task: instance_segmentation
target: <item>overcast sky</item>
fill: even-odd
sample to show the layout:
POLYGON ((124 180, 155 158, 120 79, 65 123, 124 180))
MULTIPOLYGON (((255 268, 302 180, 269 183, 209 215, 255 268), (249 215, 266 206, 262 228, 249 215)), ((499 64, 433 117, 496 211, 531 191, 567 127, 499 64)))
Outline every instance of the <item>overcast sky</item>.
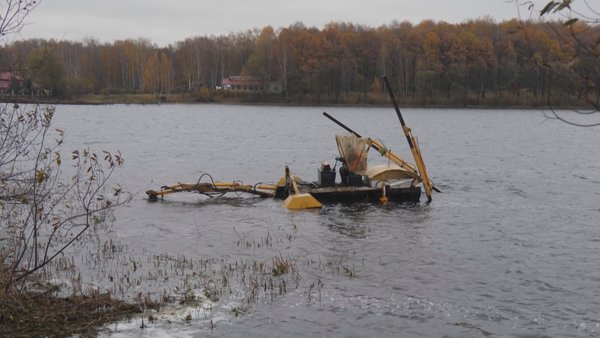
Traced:
POLYGON ((309 26, 321 28, 328 22, 349 22, 375 27, 397 21, 408 21, 416 23, 426 19, 456 23, 488 16, 499 22, 518 16, 517 6, 510 0, 297 0, 293 1, 275 0, 209 0, 42 0, 40 4, 26 20, 26 25, 16 38, 50 38, 79 41, 92 37, 104 42, 112 42, 116 40, 143 37, 163 46, 196 36, 229 34, 270 25, 276 29, 289 26, 297 21, 309 26))

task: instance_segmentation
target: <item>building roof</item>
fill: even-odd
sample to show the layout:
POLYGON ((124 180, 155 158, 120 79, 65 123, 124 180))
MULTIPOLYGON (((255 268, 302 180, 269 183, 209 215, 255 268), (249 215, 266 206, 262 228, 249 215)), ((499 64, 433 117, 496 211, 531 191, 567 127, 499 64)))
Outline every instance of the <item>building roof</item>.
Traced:
POLYGON ((11 85, 11 81, 15 80, 18 81, 22 81, 23 79, 18 73, 10 72, 0 72, 0 90, 8 89, 11 85))
POLYGON ((13 79, 18 80, 22 80, 22 78, 18 73, 12 72, 0 72, 0 81, 10 81, 13 79))
POLYGON ((230 76, 230 77, 222 79, 222 85, 243 85, 241 86, 259 85, 260 83, 258 79, 258 78, 250 76, 230 76))

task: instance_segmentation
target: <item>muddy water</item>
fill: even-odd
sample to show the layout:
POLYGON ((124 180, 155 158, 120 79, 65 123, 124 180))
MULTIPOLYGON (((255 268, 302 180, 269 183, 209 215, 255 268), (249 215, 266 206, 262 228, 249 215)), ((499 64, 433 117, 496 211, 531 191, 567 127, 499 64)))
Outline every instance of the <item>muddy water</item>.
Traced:
MULTIPOLYGON (((306 180, 316 180, 316 170, 322 161, 333 162, 337 152, 333 135, 343 131, 320 114, 325 110, 363 135, 380 138, 387 147, 400 154, 410 154, 392 108, 257 107, 216 105, 119 105, 111 106, 58 106, 55 125, 66 130, 66 152, 80 144, 94 149, 121 150, 127 163, 116 177, 127 190, 138 193, 130 204, 117 212, 115 222, 94 232, 73 249, 71 262, 83 271, 80 282, 74 277, 61 277, 67 288, 99 288, 134 301, 171 297, 171 306, 144 319, 145 330, 140 329, 142 318, 110 326, 111 336, 227 336, 411 336, 514 336, 594 336, 600 333, 600 152, 600 129, 581 129, 547 121, 539 111, 497 110, 404 109, 405 119, 418 137, 430 174, 443 193, 434 195, 432 205, 329 205, 318 211, 288 212, 278 201, 235 195, 213 200, 199 195, 170 196, 161 202, 148 202, 143 191, 178 182, 194 182, 205 172, 217 180, 239 180, 245 183, 274 182, 282 175, 285 164, 306 180), (275 259, 285 263, 286 273, 274 274, 275 259)), ((370 158, 381 161, 373 151, 370 158)))

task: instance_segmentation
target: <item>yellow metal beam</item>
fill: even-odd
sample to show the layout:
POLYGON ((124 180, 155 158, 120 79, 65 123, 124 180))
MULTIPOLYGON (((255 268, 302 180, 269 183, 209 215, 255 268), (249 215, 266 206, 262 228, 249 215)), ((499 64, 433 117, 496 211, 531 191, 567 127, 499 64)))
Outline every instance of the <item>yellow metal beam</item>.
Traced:
POLYGON ((263 197, 273 197, 274 195, 275 186, 269 185, 257 185, 256 187, 251 185, 244 185, 238 182, 217 182, 213 183, 197 183, 193 184, 185 183, 180 183, 161 187, 159 191, 151 190, 146 191, 146 193, 151 200, 171 194, 181 192, 194 192, 204 194, 235 192, 242 192, 259 195, 263 197))

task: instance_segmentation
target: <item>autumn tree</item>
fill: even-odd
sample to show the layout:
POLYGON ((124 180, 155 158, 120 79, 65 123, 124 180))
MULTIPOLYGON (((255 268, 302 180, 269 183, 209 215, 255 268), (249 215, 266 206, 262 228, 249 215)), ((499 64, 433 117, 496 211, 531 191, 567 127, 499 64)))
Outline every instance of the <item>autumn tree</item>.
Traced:
POLYGON ((330 23, 325 28, 324 33, 325 37, 330 44, 332 56, 337 62, 332 63, 331 67, 327 69, 328 76, 327 87, 328 94, 334 96, 337 103, 340 96, 347 97, 351 94, 356 80, 358 76, 358 64, 359 56, 352 52, 353 43, 357 36, 356 32, 352 24, 338 23, 330 23))
POLYGON ((496 58, 496 66, 493 71, 491 80, 493 83, 495 102, 501 102, 505 97, 516 96, 511 94, 515 92, 519 68, 517 62, 517 50, 511 38, 511 32, 514 31, 513 27, 517 24, 516 20, 500 23, 498 31, 493 40, 494 53, 496 58))
POLYGON ((162 50, 156 49, 146 62, 144 77, 145 90, 158 96, 158 95, 170 92, 172 87, 172 67, 171 60, 168 49, 164 49, 162 50))
POLYGON ((288 82, 290 70, 292 66, 291 44, 293 33, 290 29, 286 28, 280 30, 277 39, 275 49, 275 56, 276 62, 280 76, 280 78, 285 96, 289 96, 289 86, 288 82))
POLYGON ((276 49, 276 36, 272 26, 266 26, 260 33, 256 39, 254 51, 247 60, 243 68, 242 73, 246 75, 254 76, 258 78, 262 89, 263 94, 266 94, 268 87, 277 75, 276 49))
POLYGON ((441 40, 438 34, 435 31, 431 30, 425 33, 421 40, 422 42, 422 57, 417 60, 416 65, 416 85, 423 99, 433 101, 436 95, 436 89, 439 89, 440 78, 443 74, 445 70, 441 62, 441 40))
POLYGON ((380 64, 379 68, 382 74, 387 74, 397 90, 400 102, 406 101, 414 97, 416 90, 415 84, 416 74, 416 65, 419 54, 420 44, 418 43, 417 30, 411 23, 407 22, 400 23, 396 22, 390 25, 380 28, 379 33, 382 37, 381 49, 378 57, 380 64))
POLYGON ((187 39, 177 44, 174 59, 174 65, 175 79, 180 79, 180 83, 175 83, 175 89, 185 89, 186 92, 190 93, 194 90, 208 83, 206 77, 209 65, 206 63, 209 58, 208 52, 211 48, 211 41, 207 38, 195 38, 193 39, 187 39))
POLYGON ((51 96, 56 97, 64 97, 68 95, 68 89, 65 77, 65 68, 64 64, 56 55, 56 49, 52 46, 45 46, 45 47, 34 50, 28 57, 27 71, 31 74, 32 81, 37 84, 51 96))
MULTIPOLYGON (((52 46, 53 70, 63 72, 62 88, 68 88, 75 95, 94 93, 159 93, 184 92, 198 99, 220 86, 223 78, 243 74, 260 78, 264 90, 272 81, 281 83, 285 100, 291 101, 359 103, 369 93, 376 78, 385 73, 397 89, 399 102, 404 104, 445 105, 546 105, 557 106, 576 105, 593 107, 596 91, 597 46, 598 26, 592 20, 572 20, 562 16, 565 25, 556 20, 513 20, 497 23, 487 17, 456 24, 426 20, 415 25, 408 22, 396 22, 376 28, 344 22, 333 22, 320 29, 297 23, 278 29, 269 26, 225 35, 197 36, 177 43, 167 48, 159 48, 147 39, 130 39, 101 44, 92 38, 82 42, 33 40, 17 41, 0 47, 0 71, 5 72, 16 69, 25 70, 24 77, 34 73, 41 78, 38 83, 61 78, 49 73, 50 69, 34 69, 30 59, 40 59, 39 50, 52 46)), ((569 10, 568 6, 551 5, 544 15, 557 15, 569 10)), ((264 95, 263 100, 279 99, 264 95)))
MULTIPOLYGON (((349 24, 345 24, 343 31, 342 40, 346 48, 347 57, 354 65, 354 73, 351 73, 352 80, 350 88, 357 92, 361 93, 362 97, 366 96, 374 79, 381 76, 377 69, 378 65, 377 59, 381 46, 381 40, 375 29, 360 25, 349 24)), ((337 63, 333 61, 334 66, 337 63)))
MULTIPOLYGON (((528 10, 546 21, 551 33, 559 44, 556 48, 558 53, 565 50, 573 53, 563 58, 559 62, 538 64, 538 68, 551 75, 562 79, 561 84, 570 90, 572 95, 576 97, 581 109, 575 110, 576 116, 568 116, 556 110, 553 102, 548 103, 551 113, 548 117, 573 125, 585 127, 600 126, 600 8, 595 7, 586 1, 562 0, 553 0, 540 3, 532 1, 526 3, 528 10)), ((554 97, 558 94, 554 94, 550 97, 554 97)))

